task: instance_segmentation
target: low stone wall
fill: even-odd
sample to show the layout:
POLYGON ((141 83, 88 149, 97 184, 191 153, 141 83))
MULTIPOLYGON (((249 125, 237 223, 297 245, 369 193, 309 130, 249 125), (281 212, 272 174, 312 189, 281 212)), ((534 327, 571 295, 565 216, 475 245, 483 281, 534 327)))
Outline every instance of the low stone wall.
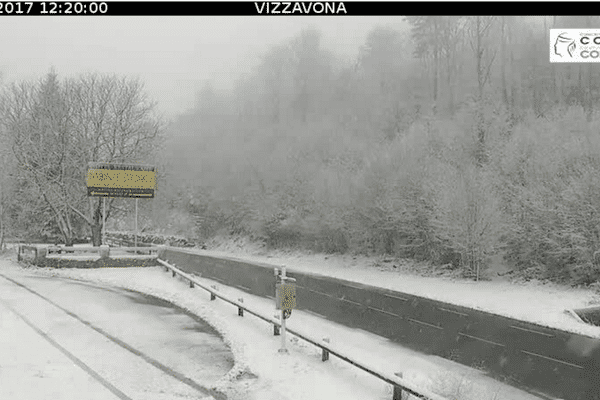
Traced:
MULTIPOLYGON (((156 266, 160 264, 157 261, 158 257, 164 252, 164 246, 158 246, 158 255, 128 254, 127 255, 117 253, 122 249, 115 249, 117 254, 111 254, 111 249, 107 246, 86 249, 69 247, 65 248, 42 246, 20 245, 18 251, 18 261, 27 261, 39 267, 64 268, 98 268, 131 267, 139 267, 156 266)), ((156 248, 144 250, 145 251, 152 250, 156 253, 156 248)))

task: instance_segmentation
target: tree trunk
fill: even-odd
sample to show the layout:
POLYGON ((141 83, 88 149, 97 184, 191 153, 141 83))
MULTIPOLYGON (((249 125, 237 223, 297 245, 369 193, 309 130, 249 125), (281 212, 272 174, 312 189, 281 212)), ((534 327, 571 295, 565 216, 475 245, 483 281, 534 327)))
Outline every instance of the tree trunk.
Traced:
POLYGON ((501 18, 501 61, 500 59, 501 76, 502 96, 505 107, 509 108, 509 103, 507 87, 505 66, 506 50, 505 28, 505 24, 504 15, 501 18))
POLYGON ((475 49, 476 57, 476 69, 478 85, 478 96, 479 100, 483 98, 484 79, 482 62, 483 54, 482 43, 481 20, 478 15, 476 18, 476 51, 475 49))
POLYGON ((68 247, 72 247, 74 243, 74 238, 71 236, 64 236, 65 240, 65 245, 68 247))
POLYGON ((73 239, 73 234, 72 230, 69 225, 65 220, 62 215, 61 215, 57 213, 56 217, 56 222, 63 237, 66 246, 72 246, 74 238, 73 239))
MULTIPOLYGON (((594 80, 593 79, 593 64, 588 64, 588 80, 586 94, 586 113, 587 121, 591 123, 593 112, 593 93, 592 89, 594 80)), ((593 16, 586 16, 586 28, 592 27, 593 22, 593 16)))
POLYGON ((446 60, 447 77, 448 97, 448 110, 450 115, 453 115, 454 111, 454 92, 452 82, 452 61, 451 56, 452 55, 448 54, 446 60))
POLYGON ((4 233, 3 214, 3 208, 1 204, 0 206, 0 251, 1 253, 4 249, 4 237, 5 237, 4 233))
POLYGON ((580 63, 578 70, 578 100, 578 104, 585 109, 586 108, 585 97, 584 93, 585 93, 583 86, 583 67, 580 63))
POLYGON ((439 37, 438 30, 438 17, 433 17, 434 21, 434 60, 433 83, 433 109, 435 114, 437 109, 438 91, 438 86, 439 64, 439 40, 438 35, 439 37))
POLYGON ((589 64, 588 67, 588 79, 586 95, 587 99, 586 104, 586 113, 587 121, 591 123, 593 111, 593 101, 592 90, 593 84, 592 73, 593 69, 592 68, 593 64, 589 64))
POLYGON ((69 231, 61 227, 61 232, 66 246, 72 246, 74 242, 74 238, 73 237, 72 232, 69 231))
POLYGON ((103 218, 102 214, 103 210, 102 204, 104 198, 98 197, 98 201, 95 208, 92 218, 92 224, 90 224, 91 229, 92 233, 92 240, 93 246, 100 246, 102 243, 102 228, 103 218))
POLYGON ((478 143, 477 156, 477 165, 482 166, 485 162, 485 133, 483 117, 483 99, 485 80, 483 66, 483 54, 481 21, 480 16, 476 17, 476 47, 475 51, 476 55, 476 63, 478 87, 477 103, 476 108, 477 112, 476 123, 476 127, 478 143))
POLYGON ((541 116, 542 109, 541 105, 540 92, 538 85, 538 71, 536 57, 534 56, 538 54, 538 49, 535 41, 532 48, 533 50, 534 57, 532 57, 532 75, 531 79, 533 86, 532 100, 533 104, 533 108, 536 116, 541 116))
POLYGON ((102 227, 101 223, 99 224, 95 223, 91 225, 92 237, 92 245, 96 247, 100 246, 102 243, 102 227))
POLYGON ((513 39, 509 32, 509 70, 510 76, 509 74, 510 87, 509 104, 511 120, 515 120, 515 100, 516 94, 515 83, 514 70, 515 72, 514 65, 514 57, 512 40, 513 39))
POLYGON ((75 237, 74 239, 75 233, 73 227, 71 223, 71 216, 70 211, 67 211, 65 217, 66 230, 67 230, 69 238, 66 242, 67 247, 68 246, 72 246, 74 242, 75 237))

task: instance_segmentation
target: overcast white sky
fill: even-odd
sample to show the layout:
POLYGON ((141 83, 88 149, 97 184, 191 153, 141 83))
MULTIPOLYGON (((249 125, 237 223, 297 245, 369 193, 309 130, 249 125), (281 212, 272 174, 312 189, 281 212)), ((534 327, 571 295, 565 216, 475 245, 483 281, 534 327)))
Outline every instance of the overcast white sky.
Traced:
POLYGON ((302 28, 311 26, 322 30, 326 46, 342 55, 354 55, 370 29, 376 25, 401 26, 403 17, 153 17, 0 17, 0 68, 5 82, 41 78, 52 66, 63 76, 91 71, 124 74, 140 77, 146 84, 147 93, 158 102, 159 109, 170 117, 193 106, 195 91, 207 80, 212 80, 220 87, 227 87, 241 74, 256 65, 259 56, 271 45, 282 42, 298 33, 302 28))

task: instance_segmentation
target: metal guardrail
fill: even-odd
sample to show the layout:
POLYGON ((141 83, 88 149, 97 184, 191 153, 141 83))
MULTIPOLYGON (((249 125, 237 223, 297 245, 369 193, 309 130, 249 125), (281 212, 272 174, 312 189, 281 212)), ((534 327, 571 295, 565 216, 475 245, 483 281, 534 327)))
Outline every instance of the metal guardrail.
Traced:
MULTIPOLYGON (((329 353, 380 379, 387 383, 392 385, 394 389, 393 400, 400 400, 402 391, 410 394, 422 399, 431 400, 448 400, 441 396, 425 389, 420 389, 396 375, 382 371, 372 366, 369 366, 350 356, 326 342, 321 342, 294 328, 290 329, 289 326, 286 331, 322 349, 323 355, 322 360, 327 361, 329 353)), ((196 279, 178 268, 160 259, 156 260, 164 266, 167 272, 171 269, 173 278, 178 275, 184 278, 190 282, 190 287, 198 286, 203 289, 209 292, 212 300, 219 298, 237 307, 238 309, 238 315, 243 316, 244 311, 257 317, 273 325, 276 335, 281 324, 279 320, 265 316, 257 311, 251 309, 244 305, 242 298, 237 301, 222 294, 215 288, 208 287, 200 282, 196 279)))

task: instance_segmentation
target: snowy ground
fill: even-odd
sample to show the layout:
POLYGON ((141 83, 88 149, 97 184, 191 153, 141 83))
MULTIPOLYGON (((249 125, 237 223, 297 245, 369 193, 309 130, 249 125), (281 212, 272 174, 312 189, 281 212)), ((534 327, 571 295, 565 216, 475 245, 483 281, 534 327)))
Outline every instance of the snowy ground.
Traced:
POLYGON ((0 328, 4 334, 0 335, 0 398, 7 399, 16 399, 23 398, 21 395, 26 391, 28 400, 47 399, 73 400, 82 398, 82 394, 86 393, 85 398, 91 400, 103 400, 112 398, 110 391, 94 380, 83 370, 66 357, 57 349, 49 345, 44 338, 34 331, 21 319, 0 303, 0 328))
POLYGON ((213 329, 177 309, 150 298, 111 286, 50 277, 0 265, 0 382, 0 399, 14 399, 35 400, 89 398, 97 399, 144 400, 202 399, 211 400, 209 387, 228 372, 233 364, 233 356, 213 329))
POLYGON ((516 283, 500 280, 477 282, 446 277, 424 277, 417 274, 414 262, 405 260, 388 260, 360 256, 312 254, 279 251, 267 253, 256 245, 241 241, 219 241, 209 244, 210 250, 190 249, 177 249, 210 256, 231 258, 278 267, 284 264, 291 273, 295 270, 334 277, 430 298, 489 312, 571 332, 600 338, 600 327, 578 322, 564 310, 583 308, 600 303, 600 296, 592 290, 572 288, 551 284, 545 284, 538 282, 516 283))
MULTIPOLYGON (((215 384, 215 388, 225 392, 230 400, 312 400, 342 398, 346 400, 389 400, 392 396, 392 387, 333 356, 328 362, 322 362, 320 351, 311 345, 288 335, 288 356, 278 353, 281 338, 273 335, 271 326, 252 316, 238 317, 236 308, 221 301, 209 301, 209 294, 200 289, 190 289, 186 283, 172 278, 161 268, 64 269, 60 270, 30 268, 22 269, 15 262, 0 261, 0 270, 48 276, 58 276, 113 285, 152 294, 168 300, 197 314, 217 329, 229 345, 235 357, 235 365, 228 375, 215 384)), ((331 341, 350 355, 386 371, 403 373, 405 379, 439 393, 450 400, 532 400, 536 397, 499 383, 474 370, 450 362, 441 358, 419 354, 373 334, 332 323, 305 312, 295 310, 289 321, 289 327, 309 328, 314 336, 329 337, 331 341)), ((244 297, 244 304, 267 315, 274 315, 274 306, 271 300, 255 297, 200 277, 205 284, 217 284, 220 291, 235 298, 244 297)), ((21 327, 16 323, 11 326, 19 336, 21 327)))

